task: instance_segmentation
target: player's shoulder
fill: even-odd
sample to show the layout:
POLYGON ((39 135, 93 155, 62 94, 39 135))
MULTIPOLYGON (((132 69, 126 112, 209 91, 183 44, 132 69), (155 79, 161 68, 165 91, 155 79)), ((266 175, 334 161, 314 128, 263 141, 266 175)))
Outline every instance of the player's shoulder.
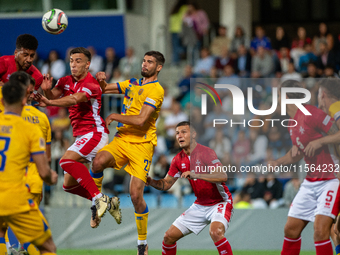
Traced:
POLYGON ((88 73, 86 77, 84 79, 84 84, 86 87, 97 88, 97 89, 100 88, 99 82, 93 77, 91 73, 88 73))
POLYGON ((214 152, 214 150, 208 147, 201 144, 197 143, 196 147, 197 151, 202 152, 214 152))
POLYGON ((182 150, 180 152, 176 154, 172 160, 173 163, 181 162, 186 156, 185 152, 182 150))
POLYGON ((33 114, 37 115, 38 117, 47 118, 47 115, 43 112, 33 106, 29 105, 26 106, 25 105, 23 110, 26 111, 28 111, 32 113, 33 114))
POLYGON ((15 60, 14 55, 3 55, 5 56, 1 56, 0 59, 1 62, 9 63, 11 62, 15 62, 15 60))

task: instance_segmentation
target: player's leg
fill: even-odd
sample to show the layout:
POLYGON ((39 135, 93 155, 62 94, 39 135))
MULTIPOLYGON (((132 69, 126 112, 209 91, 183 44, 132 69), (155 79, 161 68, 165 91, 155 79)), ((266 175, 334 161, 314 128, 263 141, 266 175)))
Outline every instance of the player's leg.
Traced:
POLYGON ((177 227, 173 225, 171 225, 169 229, 165 233, 162 245, 162 255, 175 255, 177 250, 177 244, 176 242, 183 237, 184 237, 183 233, 177 227))
POLYGON ((334 220, 330 217, 323 215, 316 215, 314 225, 314 239, 316 251, 316 255, 332 255, 333 251, 331 241, 329 238, 330 234, 330 229, 332 225, 333 221, 334 220))
POLYGON ((281 255, 297 255, 300 253, 301 245, 301 233, 308 223, 308 221, 303 220, 296 218, 288 216, 287 221, 284 228, 284 241, 282 250, 281 255))
POLYGON ((103 173, 104 169, 108 168, 109 167, 113 167, 117 164, 116 163, 114 156, 110 152, 106 150, 106 145, 102 150, 98 152, 94 159, 92 164, 91 175, 99 190, 103 189, 102 188, 103 173))
POLYGON ((228 241, 224 235, 225 231, 225 227, 223 223, 216 221, 211 223, 209 231, 211 237, 220 255, 221 254, 227 254, 233 255, 231 247, 228 241))

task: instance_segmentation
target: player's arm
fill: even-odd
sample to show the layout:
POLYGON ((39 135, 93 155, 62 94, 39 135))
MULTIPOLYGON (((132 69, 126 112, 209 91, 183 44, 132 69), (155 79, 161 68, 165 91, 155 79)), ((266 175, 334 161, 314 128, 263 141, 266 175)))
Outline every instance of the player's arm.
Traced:
POLYGON ((155 108, 149 105, 144 104, 139 115, 122 115, 115 113, 113 113, 106 118, 106 124, 109 125, 112 121, 116 121, 124 124, 131 125, 136 125, 141 127, 144 126, 145 123, 153 112, 154 112, 155 108))
POLYGON ((99 72, 96 74, 96 78, 100 85, 103 94, 119 94, 120 92, 117 83, 112 83, 108 84, 106 81, 106 76, 105 72, 99 72))
POLYGON ((44 74, 43 76, 43 80, 41 84, 41 87, 45 94, 46 98, 51 99, 55 99, 59 98, 62 94, 62 90, 56 86, 51 90, 52 86, 52 83, 53 77, 50 77, 49 74, 44 74))
POLYGON ((34 96, 34 100, 35 100, 39 103, 38 106, 44 107, 49 106, 68 107, 75 105, 81 102, 86 102, 89 100, 88 99, 85 92, 79 92, 68 96, 56 99, 48 99, 40 94, 38 93, 34 96))
MULTIPOLYGON (((209 173, 203 174, 195 173, 195 171, 190 171, 189 175, 190 177, 190 179, 198 179, 213 183, 217 183, 226 182, 228 179, 227 173, 224 172, 212 171, 209 173)), ((182 176, 184 174, 183 172, 182 176)), ((184 175, 183 177, 185 177, 184 175)))
POLYGON ((49 167, 51 164, 51 144, 46 144, 46 156, 48 161, 49 167))
POLYGON ((295 147, 292 147, 284 156, 274 161, 268 161, 268 166, 272 166, 273 167, 283 165, 293 164, 301 160, 303 157, 304 156, 303 153, 293 153, 293 148, 295 147))
POLYGON ((170 189, 177 180, 178 179, 177 177, 173 177, 168 174, 167 174, 165 178, 159 180, 155 180, 150 177, 147 177, 147 180, 146 185, 151 186, 159 190, 165 191, 170 189))
POLYGON ((331 128, 328 130, 327 134, 328 135, 310 142, 309 143, 306 147, 304 151, 306 155, 310 157, 314 156, 315 152, 323 146, 325 145, 332 144, 340 144, 340 133, 338 123, 339 119, 337 122, 332 124, 331 128))
POLYGON ((57 173, 54 171, 49 167, 47 158, 45 154, 46 153, 41 153, 37 154, 32 154, 32 156, 34 163, 35 163, 38 170, 40 176, 45 183, 49 185, 52 185, 57 183, 58 177, 57 173))

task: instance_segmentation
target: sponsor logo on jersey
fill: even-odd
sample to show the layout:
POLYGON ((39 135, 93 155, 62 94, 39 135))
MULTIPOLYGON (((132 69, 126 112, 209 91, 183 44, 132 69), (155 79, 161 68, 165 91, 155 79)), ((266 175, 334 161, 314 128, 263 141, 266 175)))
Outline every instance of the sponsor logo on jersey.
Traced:
POLYGON ((182 163, 182 169, 185 169, 186 167, 185 163, 182 163))
POLYGON ((66 84, 64 87, 65 90, 69 90, 70 89, 70 85, 66 84))

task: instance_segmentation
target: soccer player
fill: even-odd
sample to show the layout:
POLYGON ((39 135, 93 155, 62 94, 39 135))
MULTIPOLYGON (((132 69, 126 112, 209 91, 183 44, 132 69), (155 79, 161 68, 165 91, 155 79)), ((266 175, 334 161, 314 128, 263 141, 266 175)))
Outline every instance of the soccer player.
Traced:
POLYGON ((33 36, 29 34, 22 34, 17 37, 16 44, 16 48, 13 55, 0 57, 0 113, 4 108, 1 102, 2 93, 1 92, 1 88, 4 83, 8 81, 11 74, 17 71, 24 71, 32 76, 36 80, 36 85, 35 89, 38 89, 41 84, 43 80, 43 77, 39 70, 34 66, 32 64, 35 57, 36 52, 38 45, 37 39, 33 36))
MULTIPOLYGON (((148 174, 157 140, 155 123, 159 115, 164 96, 164 90, 157 80, 158 74, 161 70, 165 61, 163 54, 156 51, 150 51, 145 53, 143 60, 141 73, 144 78, 138 79, 132 79, 122 82, 107 84, 105 81, 105 72, 99 72, 96 76, 103 89, 104 93, 124 93, 125 95, 121 114, 113 113, 107 117, 106 122, 108 125, 113 121, 118 121, 117 132, 113 141, 99 152, 94 159, 92 171, 100 178, 104 169, 108 167, 112 167, 116 169, 120 169, 127 164, 125 170, 131 175, 130 188, 130 196, 135 209, 135 217, 138 235, 138 254, 141 255, 147 254, 147 232, 148 208, 143 197, 143 193, 148 174)), ((101 188, 102 177, 96 183, 101 188)), ((116 214, 109 212, 115 217, 118 222, 120 219, 116 214)))
POLYGON ((97 227, 107 208, 118 211, 119 207, 118 198, 111 199, 99 191, 86 166, 81 163, 91 162, 98 151, 108 143, 108 130, 103 119, 100 117, 101 99, 102 92, 97 80, 92 77, 88 70, 91 62, 91 55, 89 51, 81 46, 70 51, 70 61, 71 75, 59 79, 55 87, 51 90, 53 77, 44 74, 44 79, 41 86, 46 96, 46 98, 38 93, 34 97, 42 107, 51 106, 68 107, 73 131, 73 136, 77 138, 60 160, 60 166, 65 171, 63 188, 67 192, 81 196, 92 201, 92 215, 90 223, 91 227, 97 227))
MULTIPOLYGON (((285 156, 273 161, 267 163, 272 166, 286 165, 296 163, 304 157, 308 170, 307 175, 293 201, 288 214, 288 218, 284 230, 284 240, 281 255, 299 255, 301 246, 301 233, 309 222, 314 222, 314 240, 317 255, 328 255, 333 254, 331 242, 329 238, 330 234, 330 229, 334 219, 339 211, 339 181, 335 175, 336 164, 340 164, 338 160, 331 152, 329 146, 323 146, 317 150, 314 157, 307 156, 304 150, 310 141, 323 137, 322 133, 329 134, 334 134, 338 130, 335 124, 331 122, 331 117, 316 107, 311 105, 303 105, 312 115, 306 115, 294 104, 288 104, 286 109, 289 116, 297 122, 295 128, 292 120, 289 125, 289 130, 293 146, 299 148, 300 153, 296 153, 292 154, 292 148, 285 156)), ((297 88, 301 87, 298 81, 289 80, 282 83, 281 87, 286 87, 297 88)), ((303 98, 303 93, 287 93, 287 98, 292 99, 296 99, 303 98)))
POLYGON ((30 242, 37 246, 41 254, 49 255, 56 254, 56 248, 48 224, 46 220, 39 210, 37 205, 30 197, 29 191, 26 185, 24 175, 31 156, 36 165, 40 176, 47 184, 52 185, 57 182, 58 175, 50 169, 45 153, 45 142, 42 134, 39 128, 34 124, 24 121, 20 115, 26 102, 26 88, 22 83, 9 81, 3 85, 3 100, 5 113, 0 116, 0 202, 0 254, 3 255, 7 253, 6 247, 4 243, 4 237, 7 226, 11 228, 15 235, 21 243, 25 243, 30 242), (15 198, 9 202, 8 197, 15 198))
POLYGON ((177 246, 176 242, 183 237, 191 233, 198 235, 210 222, 210 235, 220 255, 228 254, 233 255, 232 250, 230 245, 224 234, 228 228, 233 209, 232 198, 227 186, 223 183, 227 180, 227 174, 222 172, 212 172, 204 173, 205 170, 197 171, 196 167, 217 167, 222 165, 213 150, 196 142, 196 133, 194 129, 187 120, 176 125, 176 139, 182 151, 177 154, 173 159, 171 163, 170 168, 165 178, 160 180, 155 180, 150 177, 147 180, 147 184, 159 190, 169 190, 179 177, 188 178, 197 199, 191 207, 178 217, 167 231, 164 236, 162 247, 162 255, 175 255, 177 246))
MULTIPOLYGON (((14 73, 10 76, 9 81, 20 82, 24 84, 28 84, 27 89, 26 95, 27 99, 27 103, 24 107, 21 115, 24 120, 36 125, 37 125, 42 132, 44 140, 46 141, 46 155, 48 160, 49 166, 51 161, 51 129, 49 121, 45 114, 29 104, 32 102, 30 97, 34 90, 35 85, 35 81, 33 77, 23 71, 19 71, 14 73)), ((40 176, 37 169, 35 163, 31 162, 27 165, 26 179, 26 183, 29 187, 30 193, 30 198, 39 206, 42 199, 43 185, 43 181, 40 176)), ((39 251, 33 245, 29 243, 23 244, 23 249, 27 251, 29 255, 40 255, 39 251)))

